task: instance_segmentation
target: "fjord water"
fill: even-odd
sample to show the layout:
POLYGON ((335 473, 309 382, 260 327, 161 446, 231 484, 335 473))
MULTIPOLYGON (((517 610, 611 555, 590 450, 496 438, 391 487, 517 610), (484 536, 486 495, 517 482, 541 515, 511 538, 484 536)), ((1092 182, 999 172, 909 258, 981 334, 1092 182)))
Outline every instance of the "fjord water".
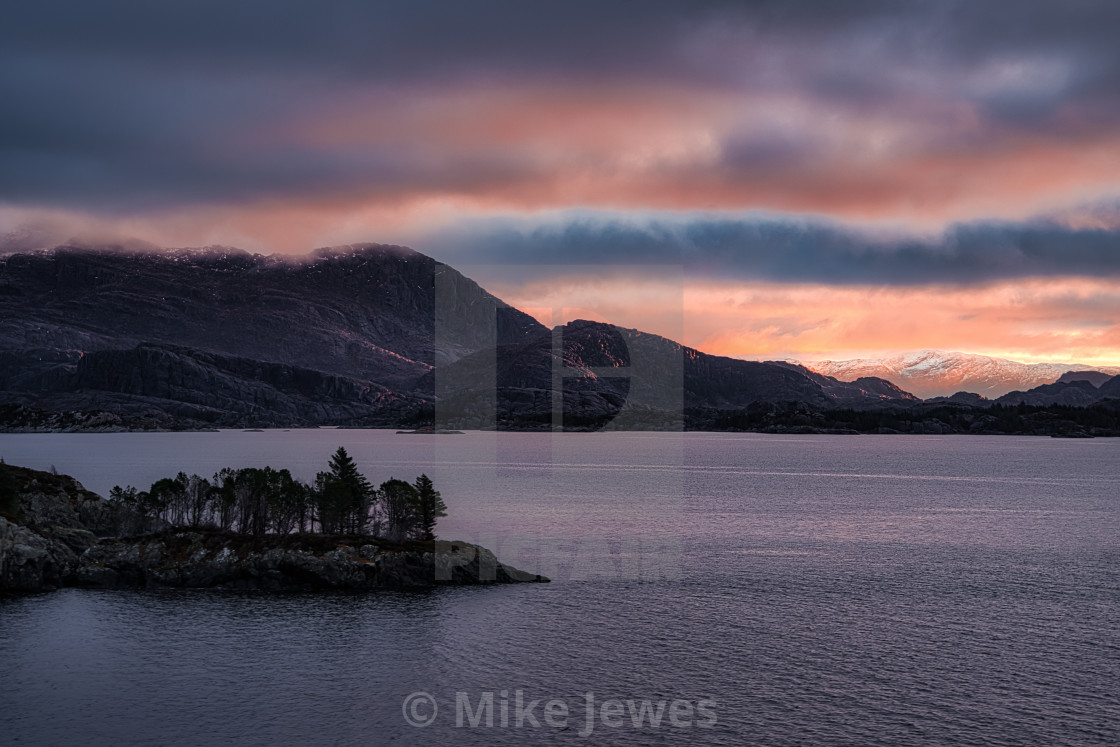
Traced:
POLYGON ((286 466, 307 480, 343 444, 374 481, 429 473, 451 508, 438 533, 490 546, 506 562, 553 577, 553 584, 369 594, 257 594, 211 591, 115 592, 72 590, 0 601, 0 742, 26 744, 470 744, 925 745, 1120 744, 1120 442, 1007 437, 781 436, 688 433, 396 435, 387 431, 322 431, 0 436, 0 453, 9 463, 58 468, 103 495, 114 483, 144 485, 181 469, 206 475, 223 466, 286 466), (586 693, 596 700, 714 701, 715 725, 633 725, 629 712, 584 736, 586 693), (516 690, 525 701, 559 699, 571 708, 567 728, 547 726, 539 705, 519 728, 513 719, 516 690), (456 698, 463 691, 474 709, 485 692, 494 693, 494 727, 456 728, 456 698), (401 702, 421 690, 439 705, 434 723, 421 729, 407 724, 401 702), (508 727, 501 727, 502 690, 509 703, 508 727))

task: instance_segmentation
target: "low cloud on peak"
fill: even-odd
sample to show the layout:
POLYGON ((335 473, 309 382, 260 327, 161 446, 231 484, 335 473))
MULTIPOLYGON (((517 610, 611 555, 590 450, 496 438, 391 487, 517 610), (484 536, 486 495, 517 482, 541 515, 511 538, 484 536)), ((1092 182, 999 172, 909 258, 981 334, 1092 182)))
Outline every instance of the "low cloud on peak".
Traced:
POLYGON ((453 226, 422 238, 419 243, 443 258, 495 265, 678 266, 690 276, 777 282, 818 282, 845 285, 964 285, 1019 278, 1057 276, 1120 277, 1120 229, 1104 226, 1076 227, 1054 217, 1020 222, 983 221, 954 224, 940 232, 919 234, 900 229, 848 224, 812 216, 690 214, 640 216, 582 212, 543 219, 486 219, 453 226))

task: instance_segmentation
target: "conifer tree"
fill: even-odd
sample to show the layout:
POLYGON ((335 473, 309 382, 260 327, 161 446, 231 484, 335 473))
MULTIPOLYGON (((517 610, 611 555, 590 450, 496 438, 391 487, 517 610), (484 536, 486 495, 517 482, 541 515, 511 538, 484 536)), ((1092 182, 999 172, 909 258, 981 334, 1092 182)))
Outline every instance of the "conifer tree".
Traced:
POLYGON ((338 531, 350 533, 364 533, 367 524, 373 488, 344 448, 340 446, 329 462, 330 471, 324 475, 323 496, 329 509, 337 513, 338 531))
POLYGON ((434 531, 438 518, 446 516, 446 506, 439 492, 435 490, 431 479, 422 473, 417 479, 414 485, 417 495, 417 520, 416 533, 420 539, 429 540, 435 539, 434 531))

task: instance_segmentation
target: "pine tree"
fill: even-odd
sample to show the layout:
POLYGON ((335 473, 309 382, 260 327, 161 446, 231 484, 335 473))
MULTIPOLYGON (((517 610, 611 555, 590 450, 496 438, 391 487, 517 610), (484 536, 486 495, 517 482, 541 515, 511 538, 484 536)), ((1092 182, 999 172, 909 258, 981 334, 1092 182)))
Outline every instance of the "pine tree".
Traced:
POLYGON ((429 540, 435 539, 434 531, 438 518, 446 516, 446 506, 439 492, 435 490, 431 479, 423 474, 417 478, 414 486, 417 492, 417 524, 416 531, 420 539, 429 540))
POLYGON ((340 531, 350 533, 364 533, 367 524, 371 498, 373 491, 372 485, 358 469, 354 461, 343 447, 339 447, 332 457, 329 464, 330 470, 327 474, 324 489, 328 504, 338 513, 340 531))

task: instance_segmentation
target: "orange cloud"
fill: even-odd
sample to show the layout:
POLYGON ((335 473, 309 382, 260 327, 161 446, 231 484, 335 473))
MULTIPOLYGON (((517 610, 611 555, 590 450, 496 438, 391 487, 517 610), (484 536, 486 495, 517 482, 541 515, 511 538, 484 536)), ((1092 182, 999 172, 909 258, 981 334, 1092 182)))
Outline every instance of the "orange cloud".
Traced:
POLYGON ((882 108, 845 106, 786 93, 678 89, 607 80, 596 86, 484 87, 402 94, 382 91, 315 112, 277 132, 303 146, 358 153, 387 150, 408 161, 421 176, 396 182, 390 189, 357 186, 334 201, 403 206, 420 215, 415 205, 450 201, 476 212, 551 210, 583 206, 629 210, 765 209, 824 214, 843 218, 904 221, 927 228, 972 219, 1017 219, 1120 192, 1120 137, 1112 128, 1074 128, 1077 136, 1002 132, 985 123, 970 103, 919 98, 882 108))
POLYGON ((847 358, 926 348, 954 349, 1026 361, 1075 361, 1113 365, 1120 363, 1120 282, 1079 279, 1009 281, 968 289, 943 287, 901 288, 839 288, 824 286, 708 286, 685 294, 692 341, 706 351, 745 357, 793 357, 802 359, 847 358))

